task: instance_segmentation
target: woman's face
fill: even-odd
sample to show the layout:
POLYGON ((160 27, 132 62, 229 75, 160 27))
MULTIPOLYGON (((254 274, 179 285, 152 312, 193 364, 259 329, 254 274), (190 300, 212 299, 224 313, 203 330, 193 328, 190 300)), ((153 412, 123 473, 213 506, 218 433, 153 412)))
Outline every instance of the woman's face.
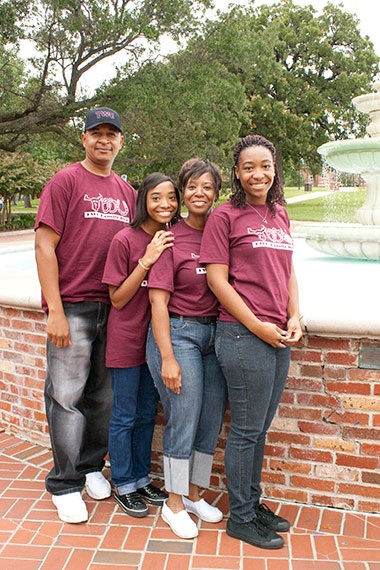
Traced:
POLYGON ((175 190, 173 184, 169 181, 164 181, 148 191, 146 199, 146 207, 149 218, 155 222, 163 225, 171 221, 172 218, 176 212, 178 206, 178 202, 175 190))
POLYGON ((252 205, 258 205, 265 204, 268 192, 274 182, 275 170, 274 163, 272 154, 268 148, 261 146, 251 146, 244 149, 240 154, 238 164, 235 168, 235 173, 241 184, 246 196, 246 202, 252 205))
POLYGON ((185 205, 190 215, 191 214, 206 215, 212 207, 215 200, 215 188, 212 176, 208 171, 196 179, 190 178, 186 185, 183 196, 185 205))

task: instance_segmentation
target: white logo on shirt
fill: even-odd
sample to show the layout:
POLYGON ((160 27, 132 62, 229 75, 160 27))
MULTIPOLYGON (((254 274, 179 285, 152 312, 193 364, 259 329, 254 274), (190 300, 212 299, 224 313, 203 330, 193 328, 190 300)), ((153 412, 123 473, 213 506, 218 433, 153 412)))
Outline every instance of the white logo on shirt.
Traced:
POLYGON ((196 274, 206 274, 206 268, 201 267, 197 267, 196 270, 196 274))
POLYGON ((200 258, 200 255, 199 254, 191 253, 191 257, 192 259, 196 259, 200 258))
POLYGON ((252 242, 252 247, 257 248, 262 247, 272 249, 276 249, 289 250, 293 251, 294 247, 293 240, 291 236, 282 229, 274 228, 269 228, 263 225, 258 229, 253 229, 249 227, 247 229, 248 234, 255 234, 258 238, 258 240, 252 242))
POLYGON ((130 221, 129 214, 129 210, 128 206, 124 200, 120 201, 120 199, 114 199, 110 197, 103 197, 100 192, 97 197, 89 197, 86 193, 84 196, 84 201, 91 202, 92 211, 88 211, 84 212, 84 218, 96 218, 121 221, 127 223, 130 221))
POLYGON ((148 282, 147 280, 143 280, 141 283, 142 288, 143 287, 147 287, 148 282))

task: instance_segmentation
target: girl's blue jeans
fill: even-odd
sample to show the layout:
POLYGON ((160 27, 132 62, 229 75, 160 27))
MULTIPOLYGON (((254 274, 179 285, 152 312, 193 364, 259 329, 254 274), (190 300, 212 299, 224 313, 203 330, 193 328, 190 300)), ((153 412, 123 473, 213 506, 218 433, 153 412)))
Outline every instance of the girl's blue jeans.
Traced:
POLYGON ((258 338, 240 323, 218 321, 215 348, 223 372, 226 379, 231 413, 231 426, 226 449, 225 461, 231 520, 242 523, 251 521, 256 517, 254 506, 259 500, 261 493, 260 485, 266 435, 278 407, 286 381, 290 362, 290 348, 275 348, 258 338))
POLYGON ((143 365, 129 368, 111 368, 113 399, 110 425, 109 430, 109 454, 111 466, 111 476, 114 484, 120 494, 130 493, 149 483, 149 476, 151 465, 151 447, 157 411, 158 393, 155 387, 147 365, 143 365))

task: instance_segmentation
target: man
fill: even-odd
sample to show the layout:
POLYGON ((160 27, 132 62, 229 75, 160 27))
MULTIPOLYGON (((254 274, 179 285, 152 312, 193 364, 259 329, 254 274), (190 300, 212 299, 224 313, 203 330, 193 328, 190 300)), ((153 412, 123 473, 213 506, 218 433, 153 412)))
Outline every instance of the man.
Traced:
POLYGON ((101 281, 108 248, 114 234, 132 220, 135 212, 136 193, 133 188, 111 170, 115 158, 123 144, 123 135, 119 115, 110 108, 94 108, 88 113, 82 137, 85 154, 84 160, 70 165, 57 173, 47 184, 42 194, 36 222, 36 259, 42 291, 42 305, 47 314, 47 371, 45 389, 45 402, 54 462, 54 466, 46 477, 46 486, 58 511, 59 518, 65 522, 78 523, 88 520, 88 512, 81 495, 84 485, 89 496, 98 500, 111 496, 111 486, 101 473, 108 444, 108 428, 112 399, 109 375, 105 365, 106 326, 109 309, 108 289, 101 281))

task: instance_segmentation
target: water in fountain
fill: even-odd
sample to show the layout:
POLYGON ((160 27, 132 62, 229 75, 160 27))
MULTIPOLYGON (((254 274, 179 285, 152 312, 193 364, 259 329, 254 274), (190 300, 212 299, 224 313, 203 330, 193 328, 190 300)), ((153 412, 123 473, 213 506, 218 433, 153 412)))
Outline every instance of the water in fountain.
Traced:
POLYGON ((376 92, 360 96, 353 99, 354 105, 361 111, 369 114, 371 121, 367 129, 370 138, 345 140, 327 143, 321 146, 318 151, 326 160, 329 165, 340 171, 359 174, 367 181, 367 192, 364 204, 357 210, 358 223, 326 223, 310 225, 303 224, 297 227, 296 233, 305 237, 307 243, 317 250, 336 256, 376 260, 380 260, 380 76, 374 84, 376 92))

